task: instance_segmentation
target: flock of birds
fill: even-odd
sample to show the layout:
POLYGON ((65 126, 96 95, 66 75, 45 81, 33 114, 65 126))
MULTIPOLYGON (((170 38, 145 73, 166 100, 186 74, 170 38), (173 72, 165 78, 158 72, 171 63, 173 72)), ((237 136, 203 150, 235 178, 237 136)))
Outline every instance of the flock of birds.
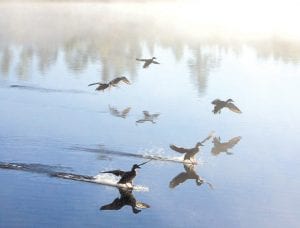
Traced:
MULTIPOLYGON (((120 177, 118 184, 124 186, 126 189, 120 188, 119 190, 120 194, 120 198, 116 198, 112 203, 101 207, 100 210, 117 210, 121 208, 125 205, 130 205, 134 213, 140 212, 142 208, 148 208, 150 205, 136 201, 132 193, 133 185, 133 181, 137 174, 136 170, 141 168, 141 166, 151 161, 151 158, 150 160, 140 164, 134 164, 129 171, 118 170, 104 171, 100 173, 108 173, 120 177)), ((200 150, 200 147, 205 145, 203 143, 211 138, 212 134, 200 142, 197 142, 193 148, 184 148, 171 144, 170 148, 174 151, 184 155, 183 162, 185 171, 176 176, 169 184, 170 188, 173 188, 188 179, 195 179, 197 186, 206 183, 212 188, 212 185, 199 176, 195 171, 194 168, 197 163, 195 156, 200 150)), ((234 104, 232 99, 228 99, 224 101, 219 99, 216 99, 211 102, 214 107, 212 111, 215 114, 220 114, 222 109, 226 108, 235 113, 241 113, 241 110, 234 104)), ((120 82, 131 84, 129 80, 123 76, 122 77, 118 77, 106 83, 98 82, 90 84, 87 86, 99 85, 96 89, 98 91, 103 91, 112 87, 117 87, 120 82)), ((226 149, 231 148, 240 140, 240 137, 236 137, 230 142, 222 147, 220 147, 221 143, 219 138, 214 137, 213 141, 214 145, 220 145, 215 148, 223 148, 212 152, 216 155, 225 150, 226 153, 230 154, 226 149)), ((136 123, 141 123, 148 122, 155 123, 155 120, 160 114, 151 114, 147 111, 143 111, 144 118, 137 120, 136 123)), ((131 108, 127 108, 121 111, 109 106, 110 113, 115 116, 123 118, 126 118, 131 108)), ((155 57, 148 59, 140 59, 138 58, 135 60, 144 62, 143 68, 147 68, 152 64, 160 64, 155 57)))

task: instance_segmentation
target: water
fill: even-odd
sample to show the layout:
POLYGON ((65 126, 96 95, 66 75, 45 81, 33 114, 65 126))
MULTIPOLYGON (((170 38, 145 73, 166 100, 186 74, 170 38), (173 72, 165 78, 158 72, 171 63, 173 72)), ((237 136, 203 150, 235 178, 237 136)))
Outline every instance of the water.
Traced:
MULTIPOLYGON (((300 39, 291 22, 284 20, 271 30, 267 20, 250 29, 248 21, 241 19, 238 23, 220 27, 221 20, 212 20, 212 16, 200 14, 203 20, 194 20, 192 15, 180 13, 180 7, 173 6, 168 10, 169 3, 160 4, 56 3, 0 3, 0 10, 0 139, 0 162, 13 162, 33 164, 33 172, 0 169, 1 188, 0 227, 144 227, 299 227, 300 206, 299 187, 299 117, 300 111, 297 100, 300 95, 300 39), (116 188, 52 177, 43 173, 60 171, 93 176, 102 171, 117 169, 129 170, 134 163, 141 163, 152 157, 157 158, 141 168, 133 183, 150 191, 134 191, 128 195, 123 195, 127 199, 135 198, 143 209, 135 214, 130 205, 117 210, 99 210, 122 195, 116 188), (183 155, 172 150, 168 145, 173 144, 179 147, 192 148, 198 142, 206 138, 213 130, 215 135, 201 147, 201 152, 196 155, 198 165, 193 166, 180 163, 183 155), (224 108, 220 114, 213 115, 211 101, 217 98, 225 100, 231 97, 242 112, 238 114, 224 108), (86 85, 100 81, 106 82, 122 75, 132 81, 130 85, 124 84, 99 92, 86 85), (134 59, 156 56, 159 65, 151 65, 146 69, 142 68, 143 63, 134 59), (145 118, 143 111, 159 115, 152 121, 139 121, 145 118), (168 12, 162 18, 160 12, 168 12)), ((190 13, 199 14, 196 9, 190 13)))

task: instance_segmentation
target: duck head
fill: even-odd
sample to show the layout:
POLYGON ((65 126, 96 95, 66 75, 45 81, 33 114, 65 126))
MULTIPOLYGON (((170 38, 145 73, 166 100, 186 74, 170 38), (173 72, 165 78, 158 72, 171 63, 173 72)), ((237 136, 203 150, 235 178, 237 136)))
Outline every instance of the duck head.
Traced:
POLYGON ((203 184, 204 182, 201 178, 197 178, 199 179, 196 179, 196 184, 199 186, 203 184))
POLYGON ((121 78, 124 83, 129 84, 130 84, 130 81, 124 76, 121 77, 121 78))
POLYGON ((132 166, 132 170, 134 170, 138 168, 139 170, 141 167, 139 165, 135 164, 132 166))
POLYGON ((200 142, 198 142, 195 147, 199 148, 201 146, 205 146, 200 142))
POLYGON ((231 98, 227 100, 226 103, 230 102, 234 102, 231 98))

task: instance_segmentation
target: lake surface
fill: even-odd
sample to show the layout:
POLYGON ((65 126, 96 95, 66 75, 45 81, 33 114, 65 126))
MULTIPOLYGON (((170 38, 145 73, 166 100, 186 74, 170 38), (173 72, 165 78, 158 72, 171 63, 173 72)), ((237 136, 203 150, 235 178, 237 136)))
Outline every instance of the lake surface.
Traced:
POLYGON ((161 4, 59 3, 0 3, 0 162, 25 163, 50 172, 63 171, 86 175, 96 175, 101 171, 117 169, 130 170, 132 165, 147 161, 149 156, 158 156, 172 161, 154 160, 142 167, 134 181, 138 185, 148 188, 148 191, 132 191, 134 198, 150 206, 135 214, 129 205, 117 210, 99 210, 103 206, 109 204, 121 195, 117 188, 51 177, 32 168, 31 172, 0 169, 0 227, 252 227, 299 227, 300 205, 300 155, 300 111, 298 99, 300 95, 300 36, 285 19, 277 29, 264 23, 256 30, 242 23, 221 27, 222 20, 216 21, 206 15, 208 19, 195 21, 191 15, 177 13, 188 9, 177 5, 168 10, 168 3, 161 4), (197 156, 198 164, 193 167, 177 162, 183 155, 172 150, 168 145, 173 144, 179 147, 190 148, 207 137, 212 131, 215 135, 205 142, 197 156), (121 75, 127 77, 131 82, 130 86, 124 83, 101 92, 87 85, 96 82, 107 82, 121 75), (242 113, 235 113, 225 108, 218 114, 212 114, 213 106, 211 102, 217 98, 224 100, 232 98, 242 113), (156 56, 159 65, 152 64, 145 70, 136 58, 150 58, 156 56), (144 119, 143 111, 160 115, 152 121, 138 121, 144 119), (205 180, 203 184, 196 183, 197 176, 205 180))

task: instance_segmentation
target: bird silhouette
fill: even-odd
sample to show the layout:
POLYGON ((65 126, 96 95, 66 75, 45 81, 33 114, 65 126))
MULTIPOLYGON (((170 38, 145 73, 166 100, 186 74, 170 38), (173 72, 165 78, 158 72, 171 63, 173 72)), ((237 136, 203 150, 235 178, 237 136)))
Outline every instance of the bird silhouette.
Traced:
POLYGON ((214 145, 215 146, 211 149, 211 153, 216 156, 220 154, 222 152, 224 152, 229 155, 233 154, 230 152, 228 152, 228 149, 232 149, 241 139, 243 137, 237 136, 239 137, 235 137, 226 142, 222 143, 219 141, 221 141, 220 137, 214 137, 212 141, 212 142, 214 145))
POLYGON ((148 68, 150 64, 161 64, 158 62, 153 60, 157 58, 156 57, 152 57, 151 59, 140 59, 138 58, 136 59, 137 61, 141 61, 145 62, 143 66, 143 68, 148 68))
POLYGON ((225 108, 227 108, 232 111, 236 113, 242 113, 240 109, 235 105, 232 103, 235 102, 231 99, 229 99, 225 101, 223 101, 219 99, 215 99, 215 100, 211 102, 214 106, 214 108, 212 112, 215 114, 219 113, 220 114, 222 109, 225 108))
POLYGON ((213 132, 211 132, 208 137, 207 137, 203 140, 201 142, 197 142, 195 146, 192 148, 185 148, 176 146, 173 144, 170 145, 170 148, 175 151, 182 154, 185 154, 183 160, 184 163, 189 163, 196 164, 197 162, 195 158, 195 156, 200 150, 200 146, 204 146, 203 143, 208 140, 213 136, 213 132))
POLYGON ((100 207, 100 210, 119 210, 125 206, 127 206, 125 205, 131 206, 132 210, 133 213, 136 214, 142 211, 140 209, 150 208, 151 207, 147 204, 136 200, 133 194, 132 195, 132 190, 127 190, 119 188, 120 197, 118 197, 111 203, 100 207))
POLYGON ((192 179, 190 180, 195 180, 196 184, 200 187, 203 183, 207 183, 211 189, 213 187, 210 183, 206 181, 200 176, 196 173, 194 164, 184 164, 184 166, 185 172, 181 172, 170 181, 169 186, 170 188, 174 188, 183 183, 187 180, 192 179))
POLYGON ((98 82, 89 84, 88 86, 99 85, 95 90, 99 91, 103 91, 108 88, 113 87, 117 87, 117 84, 122 81, 123 82, 127 84, 130 84, 130 82, 126 77, 122 76, 123 77, 118 77, 114 79, 107 83, 102 83, 98 82))
POLYGON ((143 111, 144 118, 142 119, 137 120, 136 123, 140 123, 151 122, 153 124, 157 123, 153 120, 157 119, 160 114, 159 113, 153 114, 151 114, 147 111, 143 111))
POLYGON ((130 171, 114 170, 108 171, 104 171, 100 173, 110 173, 116 175, 114 176, 119 176, 121 177, 117 184, 120 184, 125 185, 126 188, 133 188, 133 179, 136 177, 137 173, 136 169, 140 169, 142 165, 146 164, 147 163, 152 160, 150 160, 140 164, 134 164, 132 167, 130 171))
POLYGON ((109 110, 111 115, 118 117, 125 118, 127 117, 129 112, 130 112, 131 108, 129 107, 125 109, 122 111, 120 111, 113 107, 109 106, 109 110))
POLYGON ((197 162, 195 158, 195 156, 200 150, 199 146, 205 146, 201 143, 199 142, 192 148, 188 148, 178 147, 173 144, 170 145, 170 148, 175 151, 180 153, 185 154, 183 159, 185 163, 189 163, 196 164, 197 162))

